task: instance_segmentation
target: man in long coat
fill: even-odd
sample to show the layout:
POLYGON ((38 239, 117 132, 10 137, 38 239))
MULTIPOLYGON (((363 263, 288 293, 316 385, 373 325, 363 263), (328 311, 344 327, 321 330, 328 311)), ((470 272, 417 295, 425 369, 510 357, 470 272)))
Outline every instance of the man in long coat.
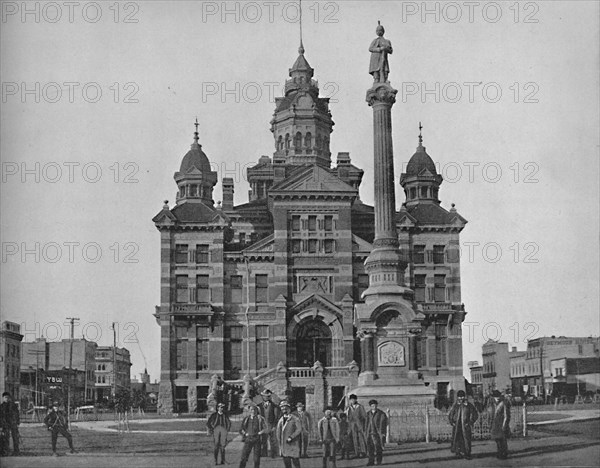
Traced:
POLYGON ((300 468, 300 464, 299 460, 300 454, 300 438, 302 431, 302 427, 298 418, 291 413, 291 408, 288 402, 284 400, 279 404, 283 415, 278 422, 276 432, 280 454, 283 458, 285 468, 292 468, 292 464, 296 468, 300 468))
POLYGON ((476 407, 465 399, 466 395, 462 389, 457 392, 457 399, 449 413, 449 422, 453 428, 452 433, 451 452, 456 454, 457 457, 462 458, 471 459, 471 450, 472 428, 479 416, 476 407))
POLYGON ((327 460, 331 460, 331 467, 336 468, 336 447, 340 440, 340 430, 338 420, 333 415, 331 408, 326 408, 324 417, 318 422, 318 428, 319 440, 323 447, 323 468, 327 468, 327 460))
POLYGON ((510 434, 510 429, 509 425, 510 421, 510 408, 500 392, 498 390, 494 390, 492 394, 493 400, 490 427, 491 438, 496 441, 497 447, 497 458, 502 459, 508 458, 508 452, 507 439, 510 434))
POLYGON ((350 394, 349 399, 350 403, 346 411, 348 419, 349 430, 354 449, 355 454, 354 458, 364 458, 366 453, 366 440, 365 435, 366 413, 364 407, 357 402, 357 396, 354 394, 350 394))
POLYGON ((369 48, 371 55, 369 70, 369 72, 373 77, 375 83, 379 82, 386 83, 389 72, 388 54, 392 54, 393 51, 391 42, 383 37, 385 31, 383 27, 379 24, 376 29, 377 38, 373 40, 369 48))
POLYGON ((300 420, 302 427, 302 433, 300 439, 300 448, 301 458, 308 458, 307 453, 309 438, 312 428, 312 418, 310 414, 306 410, 305 412, 304 404, 299 401, 296 405, 296 410, 293 414, 300 420))
POLYGON ((378 401, 373 399, 369 401, 370 409, 367 413, 366 419, 365 430, 367 441, 368 461, 367 466, 372 466, 375 462, 378 466, 382 464, 383 450, 386 440, 388 420, 387 415, 382 411, 378 409, 378 401))
POLYGON ((68 422, 63 412, 59 410, 58 402, 54 402, 50 411, 44 419, 44 423, 51 432, 51 440, 53 456, 58 456, 56 451, 57 439, 59 434, 66 438, 69 446, 71 453, 76 453, 73 444, 72 437, 68 429, 68 422))
POLYGON ((225 405, 222 403, 218 403, 216 412, 209 417, 207 423, 207 430, 209 434, 213 436, 214 446, 214 453, 215 465, 219 465, 218 458, 219 452, 221 455, 221 464, 225 464, 225 448, 228 442, 228 433, 231 427, 231 422, 228 416, 224 412, 225 405))
POLYGON ((272 400, 272 392, 267 389, 261 394, 263 401, 258 406, 259 413, 265 420, 267 424, 267 430, 266 434, 263 438, 262 456, 266 456, 269 451, 271 458, 275 458, 278 452, 277 443, 277 438, 275 432, 278 422, 281 416, 281 410, 272 400), (269 446, 269 450, 267 450, 267 442, 269 446))

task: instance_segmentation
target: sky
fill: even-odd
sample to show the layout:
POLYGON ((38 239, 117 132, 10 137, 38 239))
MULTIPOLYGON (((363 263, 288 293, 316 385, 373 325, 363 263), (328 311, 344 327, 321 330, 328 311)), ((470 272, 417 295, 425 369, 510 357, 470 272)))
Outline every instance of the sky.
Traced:
MULTIPOLYGON (((269 122, 300 43, 297 2, 160 2, 2 2, 0 151, 1 155, 0 212, 1 236, 0 319, 20 323, 27 342, 44 335, 49 341, 68 337, 67 316, 80 318, 74 333, 108 346, 113 340, 111 324, 116 321, 117 344, 131 350, 133 377, 147 367, 152 379, 158 378, 160 366, 160 330, 152 314, 160 299, 159 234, 151 220, 166 200, 173 206, 177 187, 172 177, 192 141, 194 120, 198 118, 201 143, 219 177, 234 177, 236 205, 248 201, 245 169, 275 150, 269 122)), ((350 152, 353 164, 365 170, 360 192, 363 202, 373 203, 372 111, 364 99, 373 79, 368 75, 369 49, 379 19, 392 46, 389 81, 399 91, 392 112, 397 207, 405 200, 398 179, 418 144, 418 124, 422 121, 424 145, 444 178, 439 195, 445 209, 455 202, 457 211, 469 221, 461 235, 461 283, 466 315, 463 331, 463 362, 481 360, 481 345, 490 337, 525 350, 527 339, 543 336, 597 336, 599 332, 599 182, 599 3, 594 1, 480 2, 304 1, 303 6, 303 43, 324 97, 330 97, 335 126, 331 139, 332 160, 338 152, 350 152)), ((214 191, 214 200, 221 200, 220 181, 214 191)))

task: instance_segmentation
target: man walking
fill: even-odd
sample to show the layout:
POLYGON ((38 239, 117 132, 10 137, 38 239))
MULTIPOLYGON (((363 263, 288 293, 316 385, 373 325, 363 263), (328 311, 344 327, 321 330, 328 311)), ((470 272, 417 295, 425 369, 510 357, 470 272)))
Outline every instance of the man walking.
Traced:
POLYGON ((266 423, 263 417, 258 414, 258 409, 254 404, 248 407, 249 414, 242 422, 240 433, 242 436, 243 446, 239 468, 245 468, 251 452, 254 451, 254 468, 260 468, 260 463, 262 448, 262 438, 267 429, 266 423))
POLYGON ((465 393, 462 389, 457 392, 457 400, 452 407, 449 413, 449 422, 452 427, 452 433, 451 452, 455 454, 459 458, 471 459, 471 449, 472 427, 478 418, 478 412, 474 405, 467 401, 465 393))
POLYGON ((225 464, 225 448, 228 442, 228 433, 231 427, 231 422, 228 416, 224 412, 225 405, 222 403, 218 403, 217 407, 217 411, 210 416, 207 422, 207 430, 209 434, 213 436, 214 444, 214 451, 215 465, 219 465, 218 458, 219 452, 221 455, 221 464, 225 464))
POLYGON ((502 459, 508 459, 508 452, 507 439, 510 434, 510 429, 509 425, 510 421, 510 409, 502 395, 498 390, 493 390, 492 395, 493 401, 491 411, 492 409, 490 428, 491 438, 495 440, 497 445, 497 458, 502 459))
POLYGON ((285 468, 292 468, 292 464, 296 468, 300 468, 300 464, 299 460, 300 454, 300 438, 302 430, 301 424, 297 417, 291 414, 291 408, 288 402, 284 400, 280 403, 280 407, 283 414, 277 425, 277 440, 280 452, 283 459, 285 468))
POLYGON ((378 409, 378 401, 373 399, 369 401, 370 409, 367 413, 365 429, 367 440, 368 461, 367 466, 373 466, 375 462, 378 466, 382 464, 383 449, 386 442, 386 438, 388 421, 387 415, 382 411, 378 409))
POLYGON ((336 448, 337 444, 340 440, 340 430, 338 420, 334 417, 331 408, 327 408, 324 413, 324 417, 318 422, 318 428, 319 440, 323 447, 323 468, 327 468, 327 460, 331 460, 331 467, 336 468, 336 448))
POLYGON ((267 430, 266 435, 263 439, 262 452, 262 456, 266 456, 270 453, 271 458, 275 458, 278 452, 277 439, 275 432, 278 422, 281 416, 281 411, 279 407, 272 402, 272 392, 267 389, 261 394, 263 401, 258 406, 259 414, 265 419, 267 426, 267 430))
POLYGON ((19 445, 19 431, 18 427, 20 423, 19 407, 12 400, 12 395, 8 392, 3 392, 2 397, 3 402, 0 405, 0 453, 3 457, 8 455, 9 441, 12 435, 13 445, 13 455, 17 456, 20 454, 19 445))
POLYGON ((72 437, 68 430, 67 420, 62 411, 59 410, 58 406, 58 402, 55 401, 51 410, 45 418, 44 422, 51 433, 51 439, 53 456, 58 456, 56 449, 58 434, 60 434, 67 439, 71 453, 76 453, 73 444, 72 437))
POLYGON ((300 421, 302 428, 302 433, 300 439, 300 458, 308 458, 307 451, 309 439, 312 427, 312 418, 310 414, 304 410, 304 403, 298 402, 296 405, 296 411, 294 414, 300 421))
POLYGON ((355 455, 354 458, 364 458, 366 451, 365 427, 366 419, 366 413, 364 407, 357 402, 357 396, 354 394, 350 394, 349 399, 350 403, 346 411, 348 418, 348 422, 350 434, 352 441, 355 455))

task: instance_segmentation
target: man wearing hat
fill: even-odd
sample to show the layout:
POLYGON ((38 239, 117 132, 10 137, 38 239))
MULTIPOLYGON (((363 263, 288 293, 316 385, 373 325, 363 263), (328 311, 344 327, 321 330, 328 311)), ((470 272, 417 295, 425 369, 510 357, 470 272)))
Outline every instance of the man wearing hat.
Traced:
POLYGON ((67 439, 71 453, 76 453, 73 444, 72 437, 67 428, 67 421, 62 411, 59 410, 59 403, 55 401, 50 411, 45 418, 44 422, 51 433, 51 439, 53 456, 58 456, 56 449, 58 434, 60 434, 67 439))
POLYGON ((355 454, 354 458, 364 458, 366 451, 365 427, 366 419, 366 413, 364 407, 357 402, 357 397, 354 393, 349 396, 349 405, 346 411, 348 418, 349 433, 351 438, 355 454))
POLYGON ((336 448, 337 444, 340 440, 340 429, 338 420, 334 417, 332 409, 328 407, 324 412, 324 416, 318 423, 318 428, 319 440, 323 447, 323 468, 327 468, 327 460, 331 460, 331 467, 336 468, 336 448))
POLYGON ((280 405, 282 416, 277 425, 276 433, 280 454, 283 458, 285 468, 300 468, 300 464, 299 460, 300 454, 300 441, 302 430, 301 424, 298 418, 292 414, 290 405, 286 400, 282 400, 280 405))
POLYGON ((310 414, 304 410, 304 405, 301 401, 296 404, 296 410, 294 414, 300 421, 302 428, 302 433, 300 439, 300 458, 308 458, 307 452, 309 437, 312 427, 312 418, 310 414))
POLYGON ((254 450, 254 468, 260 468, 260 463, 262 448, 262 438, 267 429, 265 419, 258 414, 258 408, 253 404, 248 407, 248 416, 246 416, 242 422, 240 432, 244 444, 242 450, 241 458, 239 468, 245 468, 251 452, 254 450))
POLYGON ((451 452, 456 454, 457 457, 462 458, 471 459, 471 449, 472 427, 478 418, 478 413, 474 405, 467 401, 465 392, 462 390, 457 391, 457 400, 453 405, 449 413, 449 422, 452 427, 452 433, 451 452))
POLYGON ((209 434, 213 436, 214 444, 214 451, 215 465, 218 465, 218 454, 221 454, 221 464, 225 464, 225 450, 228 440, 228 433, 231 427, 231 422, 228 416, 224 412, 225 405, 222 403, 218 403, 217 407, 217 411, 210 416, 207 422, 207 430, 209 434))
POLYGON ((497 447, 497 458, 502 459, 506 459, 508 456, 508 452, 507 439, 510 434, 510 429, 509 425, 510 421, 510 409, 499 390, 493 390, 492 395, 493 400, 491 416, 490 429, 491 438, 496 441, 497 447))
POLYGON ((2 402, 0 405, 0 454, 4 456, 8 455, 9 441, 12 434, 13 446, 13 455, 19 455, 19 432, 18 428, 20 421, 19 408, 12 400, 12 395, 8 392, 4 392, 2 395, 2 402))
POLYGON ((378 401, 373 399, 369 401, 370 409, 367 413, 366 417, 365 434, 366 432, 367 443, 368 461, 367 466, 373 466, 375 462, 378 466, 382 464, 383 449, 386 442, 386 438, 388 421, 387 415, 382 411, 378 409, 378 401))
POLYGON ((270 453, 271 458, 275 458, 278 452, 277 439, 275 432, 276 427, 281 415, 281 411, 279 407, 272 402, 272 392, 267 389, 261 394, 263 401, 258 406, 259 414, 266 420, 267 428, 266 437, 263 437, 262 456, 266 456, 270 453))

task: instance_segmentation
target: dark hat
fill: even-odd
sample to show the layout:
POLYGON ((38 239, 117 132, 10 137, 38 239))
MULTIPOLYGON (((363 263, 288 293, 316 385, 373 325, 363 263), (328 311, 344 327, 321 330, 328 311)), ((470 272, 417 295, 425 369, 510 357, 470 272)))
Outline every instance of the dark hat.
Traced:
POLYGON ((339 415, 340 419, 343 419, 347 417, 347 416, 344 412, 340 412, 339 415))
POLYGON ((464 397, 466 396, 465 391, 461 390, 460 389, 457 393, 457 397, 464 397))
POLYGON ((304 407, 305 405, 301 402, 297 402, 296 405, 296 407, 304 407))
POLYGON ((264 390, 261 394, 261 395, 265 396, 273 394, 272 393, 272 391, 268 389, 264 390))
POLYGON ((350 394, 349 397, 349 399, 353 399, 357 400, 357 396, 354 394, 350 394))
POLYGON ((495 397, 501 397, 502 395, 500 391, 496 390, 495 389, 492 393, 492 396, 495 397))
POLYGON ((4 392, 2 395, 2 397, 9 396, 7 397, 11 397, 11 394, 8 392, 4 392))
POLYGON ((374 405, 372 404, 378 405, 378 401, 374 399, 373 399, 369 401, 369 405, 374 405))

